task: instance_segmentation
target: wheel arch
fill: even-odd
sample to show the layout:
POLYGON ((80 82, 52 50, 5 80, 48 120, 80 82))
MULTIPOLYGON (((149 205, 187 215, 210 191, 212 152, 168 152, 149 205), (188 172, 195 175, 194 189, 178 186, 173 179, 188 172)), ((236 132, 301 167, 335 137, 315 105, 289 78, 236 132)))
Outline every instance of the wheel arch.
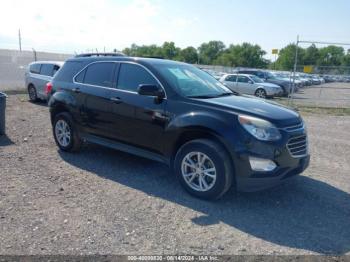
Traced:
MULTIPOLYGON (((191 126, 182 129, 178 135, 175 141, 170 150, 170 167, 173 168, 174 164, 175 157, 179 149, 185 144, 190 141, 198 139, 207 139, 215 142, 223 148, 228 155, 232 166, 232 169, 235 170, 235 162, 234 164, 235 155, 234 150, 230 149, 225 142, 220 136, 217 132, 212 129, 201 126, 191 126)), ((235 174, 233 174, 233 180, 235 185, 235 174)))

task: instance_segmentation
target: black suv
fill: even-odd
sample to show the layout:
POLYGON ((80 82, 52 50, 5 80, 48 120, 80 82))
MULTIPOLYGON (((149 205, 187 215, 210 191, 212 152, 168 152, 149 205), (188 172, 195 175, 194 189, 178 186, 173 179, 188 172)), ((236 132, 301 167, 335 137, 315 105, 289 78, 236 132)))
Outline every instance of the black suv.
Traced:
POLYGON ((275 84, 279 86, 283 89, 283 94, 284 96, 288 96, 291 92, 292 86, 292 81, 280 78, 279 78, 267 71, 256 69, 241 69, 237 71, 239 72, 237 73, 245 74, 249 74, 254 75, 266 81, 266 82, 275 84))
POLYGON ((308 166, 309 158, 307 136, 304 123, 299 114, 292 110, 263 100, 237 95, 207 73, 189 64, 159 59, 103 56, 95 57, 86 56, 69 59, 52 81, 53 88, 49 104, 54 138, 59 148, 64 151, 77 151, 83 141, 95 143, 165 163, 172 169, 185 189, 195 196, 207 199, 219 198, 232 186, 242 191, 255 191, 275 185, 287 178, 300 173, 308 166))

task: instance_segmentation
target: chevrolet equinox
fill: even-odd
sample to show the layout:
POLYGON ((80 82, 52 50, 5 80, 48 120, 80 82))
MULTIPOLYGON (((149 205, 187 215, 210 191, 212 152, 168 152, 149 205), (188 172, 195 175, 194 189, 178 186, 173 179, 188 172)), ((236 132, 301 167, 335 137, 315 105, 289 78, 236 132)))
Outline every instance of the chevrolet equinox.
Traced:
POLYGON ((192 195, 206 199, 218 199, 232 186, 241 191, 252 191, 261 190, 278 184, 282 181, 304 171, 309 163, 308 141, 305 124, 298 113, 286 107, 260 99, 239 95, 231 91, 221 83, 205 72, 189 64, 154 58, 139 58, 99 54, 99 55, 81 55, 67 60, 52 81, 51 97, 49 103, 54 138, 59 148, 64 151, 78 151, 82 142, 90 142, 161 162, 167 164, 173 171, 183 187, 192 195))

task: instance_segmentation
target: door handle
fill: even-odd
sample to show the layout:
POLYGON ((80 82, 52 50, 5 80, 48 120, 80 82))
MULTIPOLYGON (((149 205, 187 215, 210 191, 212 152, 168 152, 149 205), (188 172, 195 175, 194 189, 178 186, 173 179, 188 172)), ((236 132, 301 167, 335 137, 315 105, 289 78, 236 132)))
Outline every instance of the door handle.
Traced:
POLYGON ((111 97, 110 100, 114 103, 118 104, 122 103, 122 102, 121 98, 117 97, 111 97))
POLYGON ((80 91, 81 93, 80 88, 73 88, 72 91, 76 93, 80 93, 80 91))

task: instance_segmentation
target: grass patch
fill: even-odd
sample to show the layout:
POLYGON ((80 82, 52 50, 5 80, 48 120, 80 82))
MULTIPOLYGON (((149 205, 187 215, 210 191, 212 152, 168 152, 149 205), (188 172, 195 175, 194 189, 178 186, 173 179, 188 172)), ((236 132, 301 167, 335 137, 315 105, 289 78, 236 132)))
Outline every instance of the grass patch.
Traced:
POLYGON ((330 107, 324 106, 308 105, 295 103, 295 102, 288 104, 288 99, 275 99, 275 102, 279 103, 283 105, 288 106, 301 113, 301 114, 308 115, 325 115, 344 116, 350 116, 350 107, 330 107))
POLYGON ((12 90, 8 90, 0 91, 1 92, 2 92, 8 95, 14 95, 23 94, 27 94, 27 90, 22 89, 18 90, 12 89, 14 90, 10 89, 12 90))
POLYGON ((344 108, 328 107, 308 106, 296 106, 298 111, 302 114, 307 115, 324 115, 343 116, 350 116, 350 108, 344 108))

